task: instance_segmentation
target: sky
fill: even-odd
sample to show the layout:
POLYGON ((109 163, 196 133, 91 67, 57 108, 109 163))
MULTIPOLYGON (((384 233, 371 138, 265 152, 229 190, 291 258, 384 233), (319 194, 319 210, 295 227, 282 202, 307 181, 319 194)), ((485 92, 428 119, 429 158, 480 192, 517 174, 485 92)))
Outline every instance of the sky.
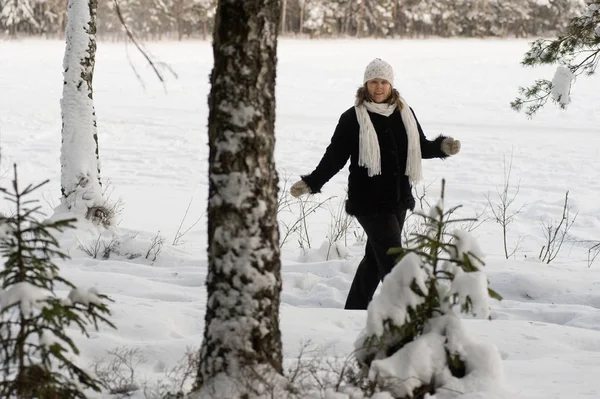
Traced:
MULTIPOLYGON (((502 397, 529 398, 600 398, 598 375, 600 360, 600 258, 590 266, 587 257, 590 240, 600 241, 600 213, 597 159, 600 155, 600 115, 597 110, 599 79, 577 77, 566 112, 550 103, 531 120, 509 109, 519 86, 530 84, 537 78, 553 79, 554 68, 524 69, 519 63, 528 46, 527 40, 283 40, 279 42, 277 79, 276 160, 282 190, 316 166, 330 139, 340 114, 351 106, 366 65, 377 56, 394 66, 396 86, 415 112, 428 138, 446 134, 462 141, 461 153, 449 159, 423 161, 423 184, 416 188, 430 205, 436 203, 443 177, 446 181, 446 206, 462 205, 457 214, 467 217, 479 216, 482 221, 472 232, 485 256, 485 272, 490 284, 505 299, 490 302, 491 320, 468 318, 462 320, 466 336, 496 348, 502 367, 502 397), (576 216, 570 231, 572 238, 549 265, 537 259, 544 242, 543 225, 561 218, 567 190, 571 216, 576 216), (506 260, 501 227, 491 217, 490 204, 497 204, 509 171, 508 187, 515 200, 511 209, 518 212, 508 227, 506 260)), ((89 368, 116 348, 137 350, 136 384, 152 388, 185 353, 201 344, 204 325, 206 261, 207 135, 209 76, 212 65, 212 50, 209 41, 147 43, 167 80, 161 85, 132 45, 99 42, 94 83, 94 99, 98 128, 102 179, 111 200, 121 202, 117 226, 104 232, 86 224, 59 237, 62 247, 72 259, 59 263, 62 275, 80 287, 93 287, 112 298, 112 320, 119 329, 103 328, 87 339, 72 331, 82 353, 79 363, 89 368), (109 259, 94 258, 85 253, 97 243, 111 247, 109 259), (159 253, 153 242, 164 240, 159 253)), ((354 223, 334 246, 327 239, 343 198, 348 171, 344 167, 308 205, 316 208, 307 218, 307 230, 288 234, 282 249, 281 331, 286 364, 291 364, 307 341, 311 352, 330 358, 346 358, 367 322, 367 312, 342 310, 351 281, 364 249, 364 236, 354 223)), ((49 215, 60 199, 60 105, 64 43, 50 40, 0 41, 0 103, 1 185, 9 184, 11 164, 17 163, 20 177, 26 184, 51 179, 37 195, 49 215)), ((300 204, 282 192, 286 206, 280 213, 282 238, 300 215, 300 204)), ((416 228, 416 217, 408 217, 406 231, 416 228)), ((9 211, 8 202, 1 201, 0 211, 9 211)))

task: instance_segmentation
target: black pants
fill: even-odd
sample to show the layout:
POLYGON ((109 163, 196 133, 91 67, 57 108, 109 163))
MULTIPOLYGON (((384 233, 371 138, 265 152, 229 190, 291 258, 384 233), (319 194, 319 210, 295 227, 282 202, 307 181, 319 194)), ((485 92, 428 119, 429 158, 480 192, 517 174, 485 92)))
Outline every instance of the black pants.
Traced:
POLYGON ((353 280, 344 309, 366 309, 379 283, 393 268, 398 255, 386 255, 388 248, 401 246, 401 234, 407 211, 403 209, 396 212, 364 216, 357 216, 358 221, 366 233, 367 239, 365 254, 359 265, 353 280))

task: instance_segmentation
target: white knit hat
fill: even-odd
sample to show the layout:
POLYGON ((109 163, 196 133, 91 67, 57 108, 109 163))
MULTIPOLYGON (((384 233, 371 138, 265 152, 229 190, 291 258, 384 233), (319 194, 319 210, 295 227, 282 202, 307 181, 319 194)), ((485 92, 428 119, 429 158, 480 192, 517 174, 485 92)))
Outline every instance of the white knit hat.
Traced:
POLYGON ((368 64, 365 70, 363 84, 372 79, 378 78, 387 80, 393 87, 394 82, 394 78, 393 69, 388 63, 379 58, 376 58, 368 64))

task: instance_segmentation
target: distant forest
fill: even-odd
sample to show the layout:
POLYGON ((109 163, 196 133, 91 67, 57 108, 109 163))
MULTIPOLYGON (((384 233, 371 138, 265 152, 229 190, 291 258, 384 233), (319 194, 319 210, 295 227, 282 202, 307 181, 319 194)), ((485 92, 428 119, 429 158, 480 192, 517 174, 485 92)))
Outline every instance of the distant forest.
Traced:
MULTIPOLYGON (((320 38, 345 37, 408 38, 449 37, 529 37, 553 34, 562 30, 573 16, 579 15, 585 6, 585 0, 281 0, 281 35, 320 38)), ((126 36, 117 10, 117 3, 123 21, 137 37, 147 40, 201 38, 205 39, 211 37, 217 0, 88 0, 97 2, 97 34, 100 39, 119 40, 126 36)), ((50 38, 62 38, 65 25, 67 0, 0 0, 0 26, 5 37, 38 36, 50 38)))

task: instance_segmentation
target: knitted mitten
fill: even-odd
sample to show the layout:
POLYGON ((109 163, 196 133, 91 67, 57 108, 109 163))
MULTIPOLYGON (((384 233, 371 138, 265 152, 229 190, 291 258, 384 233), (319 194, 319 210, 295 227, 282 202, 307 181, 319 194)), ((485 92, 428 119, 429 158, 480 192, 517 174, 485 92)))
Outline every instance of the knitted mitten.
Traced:
POLYGON ((294 197, 296 198, 300 196, 300 195, 307 194, 311 193, 311 190, 309 186, 302 180, 300 180, 292 185, 290 188, 290 194, 294 197))
POLYGON ((441 144, 441 149, 445 154, 449 155, 453 155, 457 154, 460 150, 461 148, 461 144, 459 140, 456 140, 451 137, 447 137, 449 138, 444 139, 441 144))

